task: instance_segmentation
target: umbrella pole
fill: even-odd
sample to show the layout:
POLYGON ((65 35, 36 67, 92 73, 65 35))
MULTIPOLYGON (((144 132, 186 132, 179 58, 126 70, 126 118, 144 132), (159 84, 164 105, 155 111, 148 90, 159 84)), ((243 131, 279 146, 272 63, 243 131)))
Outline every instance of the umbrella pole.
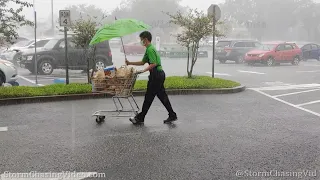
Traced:
MULTIPOLYGON (((124 46, 122 37, 120 37, 121 41, 124 54, 125 56, 126 61, 127 59, 126 54, 124 46)), ((117 19, 115 15, 115 20, 117 20, 117 19)))
POLYGON ((125 50, 122 37, 120 37, 122 45, 123 50, 125 57, 125 59, 127 59, 125 50))

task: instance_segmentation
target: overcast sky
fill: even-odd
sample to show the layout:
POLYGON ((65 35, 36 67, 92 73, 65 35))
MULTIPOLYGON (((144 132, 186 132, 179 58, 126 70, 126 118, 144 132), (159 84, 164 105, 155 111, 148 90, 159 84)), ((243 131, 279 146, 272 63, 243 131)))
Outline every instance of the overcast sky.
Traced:
MULTIPOLYGON (((121 2, 121 0, 105 0, 107 1, 101 0, 53 0, 54 4, 54 14, 58 14, 59 10, 63 9, 67 6, 78 4, 92 4, 105 10, 110 12, 111 11, 118 6, 121 2)), ((39 20, 43 19, 47 19, 51 14, 51 0, 34 0, 35 2, 35 9, 36 9, 39 20)), ((191 7, 193 8, 197 8, 203 10, 207 10, 207 9, 210 5, 211 4, 224 2, 224 0, 182 0, 182 5, 186 6, 186 5, 191 7)), ((34 16, 33 15, 33 10, 32 8, 24 10, 24 13, 27 17, 28 19, 32 20, 34 16)), ((33 0, 24 0, 32 3, 33 3, 33 0)))

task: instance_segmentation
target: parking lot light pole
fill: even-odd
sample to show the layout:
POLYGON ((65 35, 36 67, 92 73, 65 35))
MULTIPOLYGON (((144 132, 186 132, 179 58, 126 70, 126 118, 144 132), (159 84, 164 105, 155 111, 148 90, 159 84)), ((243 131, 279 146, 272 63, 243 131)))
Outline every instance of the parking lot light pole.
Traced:
POLYGON ((51 22, 52 20, 51 24, 52 22, 52 28, 51 26, 52 30, 51 28, 52 32, 52 36, 55 36, 54 23, 54 19, 53 6, 53 0, 51 0, 51 22))
POLYGON ((35 6, 35 0, 33 0, 33 4, 34 16, 34 35, 35 41, 34 46, 35 50, 34 57, 34 66, 35 70, 34 68, 35 76, 35 83, 38 84, 38 74, 37 59, 37 48, 36 50, 37 46, 37 29, 36 31, 37 27, 37 16, 35 6))

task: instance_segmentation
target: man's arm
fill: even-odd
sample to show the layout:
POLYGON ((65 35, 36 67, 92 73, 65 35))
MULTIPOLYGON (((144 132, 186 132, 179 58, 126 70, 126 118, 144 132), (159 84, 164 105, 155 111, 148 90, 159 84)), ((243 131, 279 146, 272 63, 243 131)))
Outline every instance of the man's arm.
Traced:
POLYGON ((142 61, 134 62, 130 62, 128 61, 127 65, 133 65, 138 66, 142 66, 146 63, 142 61))
POLYGON ((157 55, 155 50, 151 49, 150 50, 147 54, 148 57, 150 62, 150 65, 143 70, 145 72, 150 70, 156 67, 157 65, 157 60, 156 62, 157 58, 157 55))
POLYGON ((146 62, 147 64, 147 57, 146 52, 142 60, 137 62, 129 62, 126 58, 126 64, 128 65, 143 66, 146 62))

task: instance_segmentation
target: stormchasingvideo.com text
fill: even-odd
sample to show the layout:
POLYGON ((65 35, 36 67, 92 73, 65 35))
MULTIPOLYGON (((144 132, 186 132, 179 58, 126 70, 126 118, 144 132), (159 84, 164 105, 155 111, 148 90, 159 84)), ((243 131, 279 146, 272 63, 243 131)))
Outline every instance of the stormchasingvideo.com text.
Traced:
POLYGON ((105 173, 89 172, 80 172, 72 171, 54 172, 47 172, 43 173, 35 171, 33 171, 26 173, 12 173, 7 171, 2 174, 4 178, 17 178, 15 179, 24 178, 66 178, 91 178, 89 177, 98 178, 104 178, 106 177, 105 173))

